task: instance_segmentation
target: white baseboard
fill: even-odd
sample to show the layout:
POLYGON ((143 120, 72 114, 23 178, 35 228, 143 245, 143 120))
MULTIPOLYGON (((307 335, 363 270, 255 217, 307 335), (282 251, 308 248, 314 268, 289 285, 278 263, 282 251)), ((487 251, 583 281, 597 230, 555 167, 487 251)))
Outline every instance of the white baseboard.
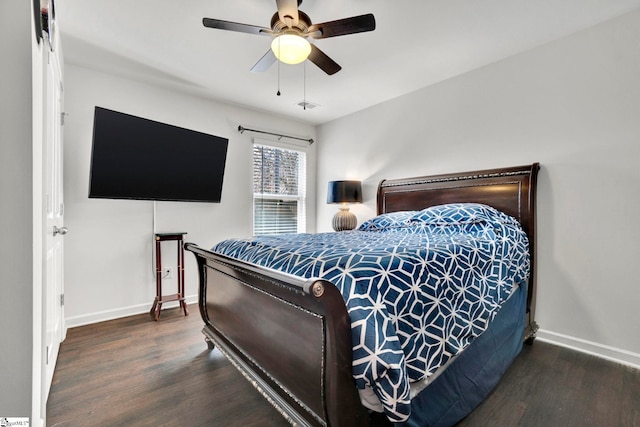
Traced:
MULTIPOLYGON (((106 321, 115 319, 149 312, 151 307, 151 303, 125 307, 116 309, 86 314, 77 316, 69 317, 65 319, 67 329, 80 326, 106 321)), ((185 300, 187 304, 193 304, 198 302, 197 295, 185 296, 185 300)), ((178 307, 178 301, 173 301, 168 303, 163 304, 163 309, 173 308, 178 307)))
MULTIPOLYGON (((542 329, 538 329, 535 339, 575 350, 638 369, 640 369, 640 354, 566 335, 542 329)), ((150 308, 150 304, 139 305, 126 307, 66 318, 66 328, 71 328, 120 318, 149 312, 150 308)), ((192 295, 185 298, 187 304, 197 304, 197 295, 192 295)), ((177 300, 169 303, 163 304, 163 308, 174 308, 178 306, 177 300)))
POLYGON ((536 334, 536 339, 553 344, 561 346, 585 353, 608 360, 635 368, 640 370, 640 354, 617 348, 558 333, 542 329, 539 329, 536 334))

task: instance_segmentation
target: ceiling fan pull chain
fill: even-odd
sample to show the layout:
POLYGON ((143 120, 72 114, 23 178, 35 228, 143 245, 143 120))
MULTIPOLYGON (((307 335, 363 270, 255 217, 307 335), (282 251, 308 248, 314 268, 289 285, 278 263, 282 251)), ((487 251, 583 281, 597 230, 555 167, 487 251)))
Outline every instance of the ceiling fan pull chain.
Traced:
POLYGON ((306 61, 304 61, 303 64, 303 110, 306 110, 306 104, 307 106, 306 99, 306 61))
MULTIPOLYGON (((280 62, 282 62, 278 60, 278 65, 277 63, 278 68, 277 77, 278 80, 277 85, 278 89, 277 90, 277 94, 275 95, 279 96, 281 95, 280 88, 280 62)), ((278 38, 278 51, 280 51, 280 41, 278 38)))
POLYGON ((276 95, 279 96, 281 95, 280 88, 280 65, 278 62, 278 74, 277 91, 276 95))

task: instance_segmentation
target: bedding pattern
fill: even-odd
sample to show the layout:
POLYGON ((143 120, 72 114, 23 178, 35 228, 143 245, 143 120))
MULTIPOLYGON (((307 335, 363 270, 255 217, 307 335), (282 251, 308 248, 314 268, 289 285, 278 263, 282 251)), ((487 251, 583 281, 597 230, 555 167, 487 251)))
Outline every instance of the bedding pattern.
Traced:
POLYGON ((453 204, 432 207, 422 211, 385 214, 365 222, 358 230, 332 233, 261 236, 250 239, 230 239, 217 244, 212 251, 234 258, 306 278, 322 278, 336 285, 343 295, 351 321, 353 348, 353 374, 358 388, 371 387, 381 402, 388 418, 393 422, 404 422, 410 415, 409 383, 429 377, 442 365, 465 348, 483 332, 511 293, 514 285, 527 281, 529 272, 528 238, 515 219, 488 206, 476 204, 453 204))

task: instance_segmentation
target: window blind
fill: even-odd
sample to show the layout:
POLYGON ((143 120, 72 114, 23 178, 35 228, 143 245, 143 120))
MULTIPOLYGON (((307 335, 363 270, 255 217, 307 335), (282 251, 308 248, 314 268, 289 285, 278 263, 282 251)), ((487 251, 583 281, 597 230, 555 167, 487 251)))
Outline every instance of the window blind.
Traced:
POLYGON ((253 183, 254 205, 254 235, 293 233, 304 232, 306 227, 305 221, 306 215, 305 209, 306 169, 306 154, 300 151, 258 144, 254 144, 253 151, 253 183))

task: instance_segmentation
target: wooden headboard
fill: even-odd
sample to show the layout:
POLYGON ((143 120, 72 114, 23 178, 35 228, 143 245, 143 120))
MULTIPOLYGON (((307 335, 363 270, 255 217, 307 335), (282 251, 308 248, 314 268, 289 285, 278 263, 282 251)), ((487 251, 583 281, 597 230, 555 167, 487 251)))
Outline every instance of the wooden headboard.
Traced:
POLYGON ((539 163, 534 163, 530 165, 428 176, 412 178, 384 180, 380 182, 377 195, 377 214, 408 210, 419 210, 436 205, 460 202, 473 202, 489 205, 517 219, 529 237, 531 268, 528 290, 528 320, 529 329, 527 338, 533 336, 537 327, 533 319, 535 304, 536 209, 536 181, 539 163))

